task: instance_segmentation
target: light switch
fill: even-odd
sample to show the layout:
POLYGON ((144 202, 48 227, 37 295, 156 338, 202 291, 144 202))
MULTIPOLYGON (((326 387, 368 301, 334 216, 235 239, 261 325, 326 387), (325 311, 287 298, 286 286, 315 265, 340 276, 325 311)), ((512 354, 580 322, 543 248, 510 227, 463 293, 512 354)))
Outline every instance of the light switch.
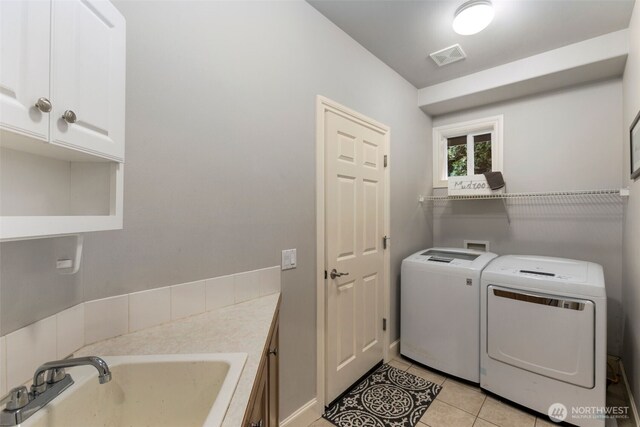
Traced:
POLYGON ((282 251, 282 257, 281 270, 287 270, 296 268, 297 264, 297 258, 296 249, 288 249, 282 251))

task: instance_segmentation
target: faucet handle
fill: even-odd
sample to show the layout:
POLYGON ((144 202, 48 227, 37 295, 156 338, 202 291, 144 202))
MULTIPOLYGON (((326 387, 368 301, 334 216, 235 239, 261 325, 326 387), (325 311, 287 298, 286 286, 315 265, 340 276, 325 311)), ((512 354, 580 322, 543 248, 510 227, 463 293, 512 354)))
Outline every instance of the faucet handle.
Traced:
POLYGON ((29 403, 29 392, 25 386, 21 386, 11 389, 7 395, 0 400, 0 405, 5 405, 5 410, 14 410, 21 409, 29 403))
POLYGON ((65 377, 66 373, 64 368, 52 368, 54 369, 50 369, 47 373, 47 377, 46 381, 48 384, 52 384, 56 383, 60 381, 65 377))

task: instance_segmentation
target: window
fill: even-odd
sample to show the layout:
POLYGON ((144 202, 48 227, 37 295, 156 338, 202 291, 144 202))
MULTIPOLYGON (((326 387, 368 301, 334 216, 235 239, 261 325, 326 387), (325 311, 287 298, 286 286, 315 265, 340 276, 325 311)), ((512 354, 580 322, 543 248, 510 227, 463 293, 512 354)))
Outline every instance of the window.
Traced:
POLYGON ((434 188, 447 187, 449 176, 463 176, 478 175, 491 171, 502 171, 502 115, 468 122, 437 127, 433 129, 434 159, 434 188))
POLYGON ((480 134, 470 134, 447 138, 447 176, 458 176, 479 175, 492 170, 492 155, 491 151, 492 143, 492 133, 482 133, 480 134))

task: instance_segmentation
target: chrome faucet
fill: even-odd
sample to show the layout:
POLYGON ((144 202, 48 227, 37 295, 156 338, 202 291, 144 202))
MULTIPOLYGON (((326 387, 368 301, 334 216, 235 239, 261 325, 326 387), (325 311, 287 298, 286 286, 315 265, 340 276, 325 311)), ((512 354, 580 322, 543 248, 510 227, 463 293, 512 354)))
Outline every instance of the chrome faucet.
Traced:
POLYGON ((32 392, 37 395, 41 393, 47 389, 48 384, 56 383, 65 377, 65 373, 64 368, 68 368, 78 366, 89 365, 95 367, 98 371, 99 384, 105 384, 111 380, 111 373, 107 364, 104 360, 96 356, 85 357, 47 362, 40 366, 35 372, 33 378, 33 383, 31 387, 32 392), (45 375, 48 371, 48 374, 45 382, 45 375))
POLYGON ((0 407, 5 406, 0 413, 0 426, 14 426, 23 422, 60 394, 74 383, 70 375, 65 373, 64 369, 77 366, 89 365, 95 367, 98 371, 99 384, 105 384, 111 380, 111 373, 107 364, 104 360, 96 356, 85 357, 47 362, 39 367, 34 374, 30 393, 24 385, 11 390, 8 395, 0 399, 0 407))

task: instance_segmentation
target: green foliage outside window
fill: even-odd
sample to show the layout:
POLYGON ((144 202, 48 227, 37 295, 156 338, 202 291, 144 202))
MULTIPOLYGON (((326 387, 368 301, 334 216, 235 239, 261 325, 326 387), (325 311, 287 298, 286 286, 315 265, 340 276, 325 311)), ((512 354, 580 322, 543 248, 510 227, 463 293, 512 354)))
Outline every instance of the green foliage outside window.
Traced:
POLYGON ((448 176, 467 176, 467 149, 466 145, 456 145, 448 147, 448 176))
MULTIPOLYGON (((468 153, 467 150, 466 135, 450 138, 449 137, 447 150, 448 164, 448 176, 467 176, 468 153)), ((491 147, 491 138, 489 133, 482 135, 477 135, 473 137, 474 151, 473 168, 475 176, 492 170, 491 147)))
POLYGON ((476 142, 474 149, 475 160, 474 167, 474 173, 477 175, 482 174, 486 172, 490 172, 492 170, 491 157, 491 141, 486 141, 484 142, 476 142))

